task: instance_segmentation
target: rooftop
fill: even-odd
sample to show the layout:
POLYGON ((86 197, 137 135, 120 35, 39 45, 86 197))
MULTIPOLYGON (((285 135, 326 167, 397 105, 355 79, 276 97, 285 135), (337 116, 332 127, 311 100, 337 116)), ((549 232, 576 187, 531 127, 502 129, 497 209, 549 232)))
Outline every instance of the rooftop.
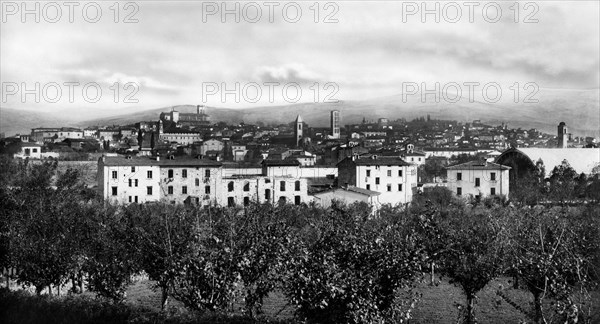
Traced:
POLYGON ((119 156, 117 157, 101 157, 105 166, 179 166, 202 167, 221 167, 222 164, 216 161, 211 160, 186 157, 175 157, 171 159, 162 156, 158 162, 156 158, 144 157, 131 157, 119 156))
POLYGON ((510 167, 495 163, 491 162, 481 161, 471 161, 464 163, 447 167, 446 169, 453 170, 466 170, 464 169, 471 170, 507 170, 511 169, 510 167))
POLYGON ((352 158, 353 157, 348 157, 340 162, 338 163, 344 163, 344 161, 349 160, 353 163, 357 165, 363 166, 378 165, 384 165, 405 166, 409 166, 413 164, 408 163, 402 159, 397 156, 387 156, 367 155, 363 155, 358 157, 352 158))

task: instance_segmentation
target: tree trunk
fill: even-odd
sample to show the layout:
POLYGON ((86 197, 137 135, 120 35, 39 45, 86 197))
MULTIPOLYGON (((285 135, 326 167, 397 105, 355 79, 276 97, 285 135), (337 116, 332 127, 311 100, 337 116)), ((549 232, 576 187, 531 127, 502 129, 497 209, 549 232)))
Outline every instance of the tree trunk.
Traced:
POLYGON ((475 324, 474 306, 475 300, 475 294, 471 293, 467 293, 467 301, 466 320, 466 324, 475 324))
POLYGON ((79 293, 83 293, 84 291, 83 279, 83 275, 81 271, 80 270, 78 280, 79 286, 80 290, 79 288, 79 293))
POLYGON ((542 307, 541 294, 540 292, 536 292, 535 294, 534 292, 534 323, 543 323, 545 322, 543 318, 542 307))
POLYGON ((46 288, 48 288, 48 292, 49 296, 50 296, 54 295, 52 293, 51 285, 47 285, 49 286, 46 288))
POLYGON ((430 265, 430 285, 435 285, 435 262, 432 261, 430 265))
POLYGON ((60 282, 57 286, 57 296, 60 296, 60 291, 61 287, 60 282))
POLYGON ((162 292, 161 301, 161 310, 164 311, 166 310, 168 303, 168 298, 169 296, 168 291, 168 287, 161 287, 161 294, 162 292))

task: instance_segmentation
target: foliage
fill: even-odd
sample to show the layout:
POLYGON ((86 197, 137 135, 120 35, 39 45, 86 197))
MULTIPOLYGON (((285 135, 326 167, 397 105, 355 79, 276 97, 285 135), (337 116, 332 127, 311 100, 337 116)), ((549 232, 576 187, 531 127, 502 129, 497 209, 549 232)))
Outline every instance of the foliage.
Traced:
MULTIPOLYGON (((598 207, 587 210, 583 213, 568 212, 566 208, 542 209, 525 209, 511 215, 513 245, 509 258, 512 270, 516 273, 523 287, 533 294, 534 310, 531 319, 538 323, 546 323, 548 318, 560 315, 567 317, 564 313, 570 308, 575 310, 575 317, 584 317, 582 304, 577 304, 574 298, 574 293, 577 288, 582 289, 580 297, 584 297, 590 287, 595 287, 598 278, 597 267, 598 256, 600 249, 600 225, 597 217, 598 207), (550 312, 544 312, 542 301, 546 298, 553 298, 557 303, 550 307, 550 312)), ((563 322, 568 319, 562 318, 563 322)))
POLYGON ((443 237, 447 239, 447 250, 443 255, 441 263, 443 273, 447 275, 453 283, 461 287, 466 296, 467 301, 466 310, 466 323, 476 323, 474 309, 477 292, 484 288, 490 281, 503 273, 505 264, 504 260, 509 239, 506 231, 507 225, 499 210, 480 209, 464 210, 457 209, 448 213, 447 218, 441 228, 444 232, 443 237))
POLYGON ((313 214, 307 230, 302 232, 296 237, 285 281, 285 290, 292 304, 298 305, 298 316, 314 323, 349 322, 355 323, 389 321, 402 322, 410 318, 410 311, 414 305, 415 299, 397 301, 396 294, 399 289, 409 289, 419 271, 422 260, 422 249, 418 246, 413 234, 401 227, 365 217, 358 217, 349 207, 337 205, 331 210, 313 214))

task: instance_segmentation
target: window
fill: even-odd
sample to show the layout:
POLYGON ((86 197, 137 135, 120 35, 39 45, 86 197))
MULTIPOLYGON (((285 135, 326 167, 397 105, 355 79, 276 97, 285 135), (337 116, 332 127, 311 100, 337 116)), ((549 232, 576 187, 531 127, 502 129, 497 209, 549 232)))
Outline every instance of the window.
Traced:
POLYGON ((136 179, 134 180, 135 184, 135 187, 138 187, 138 179, 136 179))
POLYGON ((366 170, 366 176, 369 177, 371 176, 371 170, 366 170))
POLYGON ((401 177, 403 176, 403 171, 401 170, 398 171, 398 176, 401 177))
POLYGON ((205 178, 210 178, 211 174, 210 170, 208 169, 206 169, 205 172, 205 178))
POLYGON ((475 187, 479 187, 480 185, 480 178, 475 178, 475 187))
POLYGON ((33 148, 32 151, 33 153, 37 153, 37 148, 33 148))
POLYGON ((235 207, 235 198, 233 197, 228 197, 228 207, 235 207))
POLYGON ((392 185, 391 184, 387 184, 387 191, 390 192, 392 191, 392 185))
POLYGON ((398 191, 402 191, 402 184, 398 184, 398 191))
POLYGON ((366 187, 367 190, 370 190, 370 184, 367 184, 366 187))
POLYGON ((375 179, 375 184, 378 184, 376 185, 380 184, 380 179, 381 178, 377 177, 375 179))
POLYGON ((392 176, 392 170, 387 170, 387 176, 390 177, 392 176))
POLYGON ((285 186, 286 188, 286 184, 285 181, 280 181, 280 191, 284 191, 286 190, 285 186))
POLYGON ((209 186, 205 186, 205 194, 210 194, 211 190, 211 187, 209 186))
POLYGON ((248 206, 250 204, 250 200, 249 197, 245 196, 247 197, 244 197, 243 202, 244 206, 248 206))
POLYGON ((117 171, 112 171, 112 179, 117 179, 118 175, 117 177, 117 171))
POLYGON ((249 182, 245 182, 243 187, 243 191, 247 192, 250 191, 250 186, 249 182))
POLYGON ((187 188, 188 190, 187 186, 182 186, 182 194, 187 194, 187 188))
POLYGON ((492 181, 496 181, 496 174, 495 172, 491 172, 490 176, 490 180, 492 181))
POLYGON ((456 176, 457 180, 457 181, 461 181, 462 179, 462 173, 460 172, 458 172, 456 176))
POLYGON ((153 173, 152 175, 152 171, 147 171, 147 177, 148 179, 152 179, 153 173))
POLYGON ((117 187, 114 186, 110 189, 112 189, 112 196, 117 196, 117 187))
POLYGON ((411 162, 413 162, 414 161, 414 157, 411 157, 411 162))
POLYGON ((182 178, 187 178, 187 169, 183 169, 182 172, 182 178))
POLYGON ((495 195, 496 193, 496 192, 495 188, 491 188, 490 191, 490 195, 495 195))
POLYGON ((462 188, 461 187, 457 187, 457 192, 456 192, 458 196, 461 196, 462 194, 462 188))
POLYGON ((173 178, 173 173, 174 175, 173 169, 169 169, 168 172, 168 178, 173 178))
POLYGON ((152 195, 152 189, 153 191, 152 186, 148 186, 147 189, 147 195, 152 195))
POLYGON ((131 203, 132 201, 132 196, 128 196, 128 202, 131 203))
POLYGON ((295 191, 300 191, 300 181, 295 181, 295 191))
POLYGON ((270 189, 266 189, 265 192, 265 198, 267 201, 270 200, 271 196, 271 191, 270 189))
POLYGON ((138 196, 135 196, 134 198, 134 202, 137 203, 138 203, 138 196))
POLYGON ((232 181, 231 180, 228 184, 228 191, 230 192, 234 191, 234 182, 232 181))
POLYGON ((286 203, 286 197, 282 196, 279 198, 279 202, 277 202, 281 205, 285 205, 286 203))
POLYGON ((168 186, 167 191, 168 195, 172 195, 173 193, 173 186, 168 186))
POLYGON ((132 173, 135 172, 135 166, 133 166, 132 165, 131 170, 132 173))
POLYGON ((200 185, 200 181, 197 177, 195 180, 195 185, 198 186, 200 185))
POLYGON ((294 201, 295 205, 300 205, 301 203, 301 196, 298 196, 298 195, 294 197, 294 201))
POLYGON ((131 187, 132 187, 132 179, 128 179, 128 186, 131 187))

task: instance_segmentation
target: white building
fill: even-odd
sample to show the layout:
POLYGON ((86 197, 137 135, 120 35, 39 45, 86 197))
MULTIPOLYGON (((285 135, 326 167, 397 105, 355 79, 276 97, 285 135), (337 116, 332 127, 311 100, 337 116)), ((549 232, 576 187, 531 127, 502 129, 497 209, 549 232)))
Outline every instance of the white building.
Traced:
POLYGON ((252 168, 251 172, 244 172, 242 168, 235 169, 236 172, 224 172, 221 163, 210 160, 185 157, 160 159, 144 157, 102 157, 98 163, 98 184, 104 198, 109 201, 122 204, 161 201, 176 204, 188 203, 201 206, 212 205, 230 206, 245 205, 251 202, 291 203, 296 204, 309 202, 307 179, 294 176, 298 171, 288 174, 276 166, 264 166, 261 174, 255 174, 257 168, 252 168))
POLYGON ((201 149, 201 155, 205 155, 210 151, 222 151, 224 148, 224 143, 221 141, 214 139, 210 139, 204 142, 203 143, 201 149))
POLYGON ((208 204, 211 202, 216 203, 218 194, 217 183, 220 183, 221 164, 211 160, 184 158, 186 159, 161 159, 142 157, 101 157, 98 163, 98 184, 104 198, 115 203, 121 203, 159 201, 164 201, 174 203, 183 203, 187 200, 192 200, 196 203, 208 204))
POLYGON ((380 157, 376 155, 364 156, 355 156, 357 155, 345 159, 337 164, 338 170, 338 183, 340 187, 348 186, 352 186, 373 191, 379 192, 378 200, 382 204, 404 204, 412 201, 413 187, 417 187, 417 166, 406 162, 402 159, 397 157, 380 157))
POLYGON ((461 164, 447 167, 447 188, 458 196, 472 196, 476 198, 481 198, 489 196, 500 195, 508 196, 509 192, 509 173, 510 167, 485 161, 472 161, 461 164))
POLYGON ((19 153, 14 154, 13 158, 26 159, 28 158, 33 159, 41 159, 42 157, 42 146, 38 144, 29 142, 21 142, 20 144, 19 142, 20 149, 19 153))

